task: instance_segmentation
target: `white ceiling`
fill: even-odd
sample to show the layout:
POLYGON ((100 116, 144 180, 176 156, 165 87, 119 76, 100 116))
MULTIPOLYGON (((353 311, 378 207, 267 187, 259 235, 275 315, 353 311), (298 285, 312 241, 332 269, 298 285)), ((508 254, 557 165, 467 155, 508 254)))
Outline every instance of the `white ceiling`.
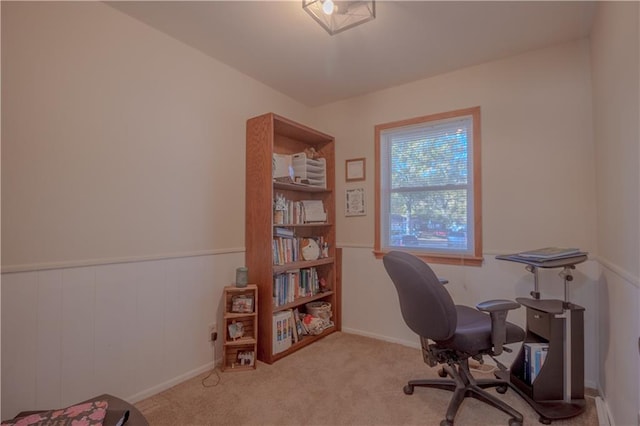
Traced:
POLYGON ((115 1, 109 5, 171 36, 309 106, 316 106, 428 77, 457 69, 588 36, 596 4, 592 1, 498 1, 494 2, 476 1, 376 1, 376 19, 331 37, 302 9, 302 1, 115 1))

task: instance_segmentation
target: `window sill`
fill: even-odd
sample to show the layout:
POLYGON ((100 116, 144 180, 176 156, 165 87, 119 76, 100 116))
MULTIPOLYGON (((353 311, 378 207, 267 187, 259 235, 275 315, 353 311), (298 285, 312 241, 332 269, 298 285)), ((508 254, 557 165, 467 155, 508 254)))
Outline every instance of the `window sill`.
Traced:
MULTIPOLYGON (((412 254, 431 264, 441 264, 465 266, 481 266, 484 260, 482 256, 478 257, 473 256, 449 255, 426 254, 421 252, 417 252, 409 250, 396 250, 399 251, 404 251, 412 254)), ((380 259, 387 253, 392 250, 383 251, 381 250, 374 250, 373 252, 376 259, 380 259)))

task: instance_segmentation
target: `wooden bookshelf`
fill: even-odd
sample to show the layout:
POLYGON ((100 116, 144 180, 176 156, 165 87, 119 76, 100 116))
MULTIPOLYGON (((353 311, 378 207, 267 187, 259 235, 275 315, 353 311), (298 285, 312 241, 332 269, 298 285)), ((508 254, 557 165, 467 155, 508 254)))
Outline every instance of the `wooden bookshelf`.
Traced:
POLYGON ((258 286, 251 284, 245 287, 225 286, 223 298, 225 304, 224 317, 224 331, 222 371, 243 371, 255 369, 257 364, 258 320, 259 305, 258 286), (245 310, 237 308, 234 304, 234 299, 238 297, 243 297, 252 300, 250 309, 245 310), (230 331, 230 327, 241 323, 243 331, 241 336, 233 336, 230 331), (251 360, 243 359, 242 354, 252 354, 251 360))
POLYGON ((333 137, 275 114, 269 113, 248 120, 246 131, 246 225, 245 229, 246 265, 249 270, 249 281, 257 283, 259 304, 258 337, 258 359, 267 363, 272 363, 296 351, 341 328, 340 280, 337 268, 340 252, 335 246, 335 158, 333 137), (305 335, 282 352, 274 353, 273 314, 296 307, 301 313, 305 313, 305 304, 315 301, 323 301, 331 304, 333 325, 317 335, 305 335), (273 154, 291 155, 303 152, 312 147, 326 162, 326 188, 294 183, 273 182, 273 154), (321 239, 329 245, 327 256, 311 260, 298 260, 282 265, 274 265, 273 252, 274 231, 275 227, 292 229, 296 237, 321 239), (289 271, 313 267, 325 283, 323 291, 276 306, 274 302, 274 277, 289 271), (310 200, 321 200, 328 217, 325 223, 274 223, 274 201, 277 193, 289 200, 295 201, 310 200))

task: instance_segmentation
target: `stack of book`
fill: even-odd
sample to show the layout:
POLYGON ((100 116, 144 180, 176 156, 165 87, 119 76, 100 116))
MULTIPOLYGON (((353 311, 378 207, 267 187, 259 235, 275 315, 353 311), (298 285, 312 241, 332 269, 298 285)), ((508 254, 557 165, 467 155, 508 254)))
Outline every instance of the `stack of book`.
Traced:
POLYGON ((529 342, 524 344, 524 367, 523 365, 524 381, 529 385, 533 384, 541 369, 546 359, 549 348, 549 344, 544 342, 529 342))
POLYGON ((320 289, 320 285, 318 275, 316 268, 312 267, 313 268, 296 269, 274 276, 274 285, 273 289, 274 307, 281 306, 293 302, 298 299, 304 297, 309 297, 319 293, 320 289))
POLYGON ((272 242, 273 265, 282 265, 303 260, 314 260, 318 258, 328 257, 328 247, 323 236, 318 236, 303 238, 295 237, 293 230, 279 227, 274 228, 274 236, 272 242), (313 239, 320 252, 312 259, 306 257, 304 252, 305 240, 313 239))
POLYGON ((276 194, 276 199, 274 203, 274 224, 283 224, 287 225, 300 224, 304 223, 304 212, 303 208, 304 206, 302 201, 296 201, 285 198, 283 194, 276 194))
POLYGON ((274 236, 272 244, 273 256, 273 264, 276 265, 285 265, 284 264, 298 261, 300 256, 300 240, 294 237, 274 236))

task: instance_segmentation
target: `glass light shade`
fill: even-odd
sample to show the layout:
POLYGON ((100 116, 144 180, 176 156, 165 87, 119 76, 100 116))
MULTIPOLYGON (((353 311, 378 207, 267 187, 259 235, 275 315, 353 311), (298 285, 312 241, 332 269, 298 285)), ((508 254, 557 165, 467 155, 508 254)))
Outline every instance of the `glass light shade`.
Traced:
POLYGON ((334 9, 334 5, 332 0, 325 0, 323 6, 323 12, 327 15, 328 15, 332 14, 334 9))
POLYGON ((353 27, 369 21, 375 19, 375 1, 343 1, 333 0, 333 13, 328 14, 323 11, 323 6, 326 0, 303 0, 303 9, 307 11, 330 35, 333 35, 353 27))

